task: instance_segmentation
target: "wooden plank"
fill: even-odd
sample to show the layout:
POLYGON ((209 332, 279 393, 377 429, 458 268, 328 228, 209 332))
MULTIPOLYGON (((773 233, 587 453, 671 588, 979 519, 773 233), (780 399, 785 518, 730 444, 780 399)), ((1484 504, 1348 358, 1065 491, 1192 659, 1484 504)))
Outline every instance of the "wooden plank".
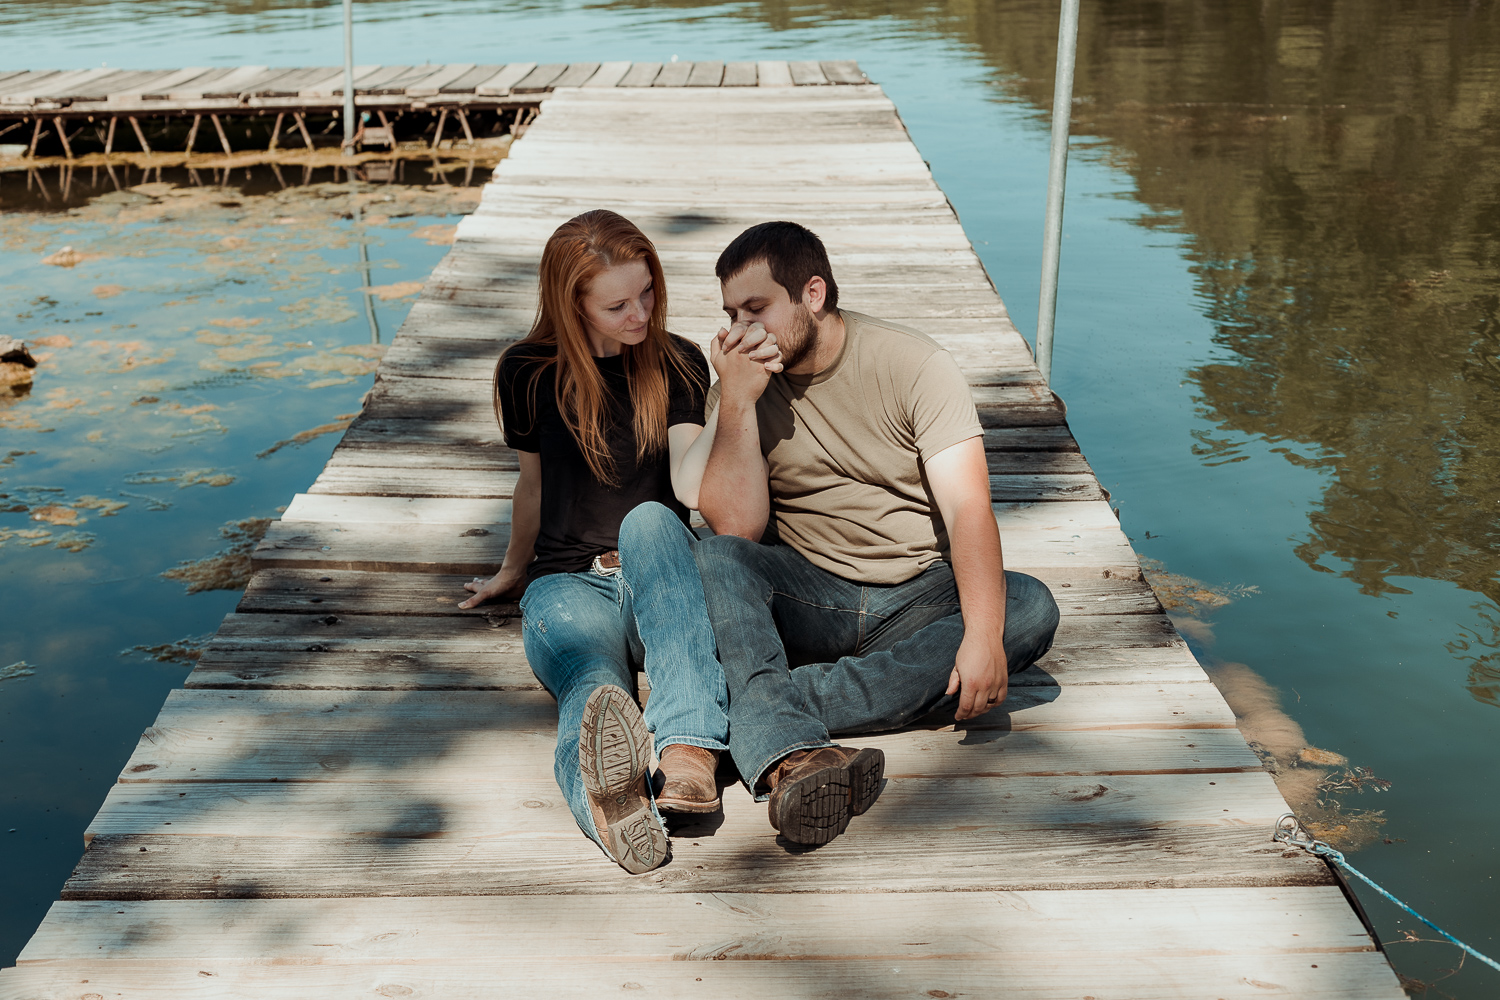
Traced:
MULTIPOLYGON (((285 75, 267 84, 262 85, 256 89, 256 96, 267 97, 300 97, 305 89, 322 87, 328 85, 330 78, 330 71, 326 66, 299 70, 285 75)), ((341 81, 342 75, 341 70, 337 78, 341 81)))
POLYGON ((869 82, 867 77, 859 68, 857 61, 853 60, 836 60, 834 61, 821 61, 819 64, 828 82, 835 84, 864 84, 869 82))
POLYGON ((814 61, 789 61, 788 67, 793 83, 798 86, 819 85, 827 84, 829 82, 820 64, 814 61))
POLYGON ((1330 885, 1332 878, 1323 862, 1300 851, 1284 853, 1261 828, 1199 827, 1159 829, 1146 827, 1060 828, 1030 839, 982 829, 957 838, 949 831, 909 827, 901 837, 873 828, 867 836, 856 821, 844 835, 814 852, 794 851, 778 842, 768 824, 762 837, 705 837, 674 842, 672 864, 629 880, 582 835, 527 839, 522 850, 507 838, 378 838, 177 837, 145 834, 95 837, 63 889, 62 899, 305 898, 357 894, 428 896, 474 895, 635 894, 658 892, 801 892, 817 882, 847 891, 1010 891, 1045 888, 1168 888, 1330 885))
POLYGON ((64 90, 74 81, 84 77, 92 71, 79 70, 60 72, 41 72, 29 77, 16 78, 6 85, 0 103, 8 105, 30 105, 48 95, 64 90))
POLYGON ((238 70, 238 68, 216 68, 166 92, 166 99, 184 102, 203 100, 203 89, 214 84, 238 70))
MULTIPOLYGON (((76 92, 70 97, 74 105, 102 101, 112 104, 142 103, 146 99, 143 92, 149 90, 160 93, 169 87, 180 85, 171 82, 181 74, 164 71, 121 71, 96 79, 89 86, 71 88, 76 92)), ((200 78, 206 70, 198 69, 188 80, 200 78)))
MULTIPOLYGON (((319 568, 388 572, 491 574, 500 563, 509 539, 508 511, 503 520, 446 524, 303 521, 275 521, 252 554, 254 568, 319 568)), ((1116 532, 1088 532, 1061 539, 1013 538, 1006 541, 1007 565, 1022 570, 1038 566, 1066 566, 1135 576, 1138 572, 1127 541, 1116 532)), ((404 490, 408 495, 488 497, 502 496, 514 486, 507 473, 466 470, 418 470, 389 484, 382 492, 404 490)), ((1034 498, 1045 491, 1060 501, 1075 502, 1099 496, 1100 491, 1062 476, 999 477, 992 491, 1003 498, 1034 498), (1052 487, 1036 485, 1036 481, 1054 482, 1052 487)), ((320 490, 309 495, 332 498, 339 495, 320 490)))
POLYGON ((205 92, 205 96, 211 98, 215 97, 233 99, 238 101, 254 95, 259 88, 296 70, 292 67, 270 67, 260 73, 237 78, 233 75, 220 81, 205 92))
MULTIPOLYGON (((408 638, 320 641, 318 635, 287 635, 257 640, 221 639, 208 647, 185 682, 186 688, 324 690, 540 690, 521 649, 516 617, 493 633, 505 639, 493 641, 408 638), (476 651, 465 647, 493 647, 476 651)), ((1205 676, 1185 645, 1128 647, 1097 645, 1098 629, 1085 630, 1083 635, 1065 626, 1062 637, 1036 666, 1011 677, 1011 688, 1099 684, 1184 683, 1200 680, 1205 676)))
MULTIPOLYGON (((44 100, 70 100, 76 97, 85 99, 90 90, 91 85, 107 77, 117 75, 120 71, 107 68, 92 69, 49 79, 32 91, 34 98, 44 100)), ((152 76, 165 76, 167 71, 153 71, 152 76)))
POLYGON ((105 100, 114 97, 117 101, 130 100, 166 100, 171 90, 184 86, 204 76, 211 71, 209 67, 188 67, 174 72, 164 77, 134 86, 128 92, 119 92, 105 95, 105 100))
POLYGON ((375 95, 386 84, 410 72, 411 66, 395 65, 393 66, 383 66, 366 77, 355 82, 355 95, 375 95))
MULTIPOLYGON (((344 74, 342 69, 329 71, 327 76, 312 81, 301 88, 297 96, 304 98, 325 98, 342 97, 344 90, 344 74)), ((378 71, 381 67, 377 63, 353 67, 353 83, 357 94, 361 81, 378 71)))
MULTIPOLYGON (((237 100, 244 86, 257 81, 272 71, 268 66, 246 66, 236 68, 223 76, 208 82, 206 77, 187 86, 186 91, 192 93, 195 98, 227 98, 237 100), (201 83, 202 89, 198 89, 201 83)), ((173 99, 179 99, 178 92, 173 92, 173 99)))
POLYGON ((776 87, 790 87, 794 84, 787 61, 757 61, 758 86, 763 88, 776 87))
MULTIPOLYGON (((179 837, 227 837, 258 829, 274 830, 277 837, 575 837, 576 823, 554 780, 544 778, 480 784, 470 781, 412 781, 319 783, 138 783, 114 785, 85 834, 85 844, 100 836, 157 835, 179 837)), ((867 837, 882 831, 897 838, 913 826, 959 834, 986 831, 1019 833, 1068 827, 1135 826, 1147 812, 1158 828, 1271 825, 1287 807, 1268 772, 1110 777, 1084 780, 1052 777, 1011 778, 1005 782, 1005 809, 994 809, 995 782, 987 778, 897 778, 887 783, 877 803, 857 826, 867 837)), ((733 786, 725 789, 723 815, 714 819, 716 838, 764 838, 771 835, 764 805, 733 786)), ((675 824, 679 836, 696 836, 703 825, 690 822, 675 824)))
POLYGON ((652 934, 617 934, 613 900, 578 896, 261 900, 219 900, 55 903, 17 962, 22 966, 89 960, 160 962, 252 962, 281 965, 361 965, 374 962, 470 963, 476 955, 504 961, 551 957, 664 959, 702 961, 735 955, 778 960, 817 958, 831 954, 908 961, 975 954, 1046 955, 1054 961, 1077 954, 1175 957, 1185 955, 1372 951, 1370 940, 1336 887, 1277 889, 1209 887, 1190 890, 1061 890, 971 894, 957 907, 951 895, 939 893, 765 894, 657 894, 622 901, 620 913, 652 934), (924 941, 913 941, 912 928, 922 928, 924 941))
POLYGON ((476 69, 476 64, 449 64, 432 75, 407 87, 406 95, 416 97, 435 96, 443 92, 448 85, 472 73, 476 69))
POLYGON ((444 94, 455 93, 472 93, 478 85, 492 79, 504 69, 504 64, 475 65, 467 72, 439 87, 439 92, 444 94))
MULTIPOLYGON (((382 607, 378 594, 365 609, 351 613, 337 607, 322 608, 310 601, 295 613, 280 613, 247 594, 244 613, 228 614, 208 647, 210 651, 241 649, 278 654, 291 651, 325 653, 408 651, 426 642, 432 650, 503 656, 522 655, 517 606, 504 603, 459 613, 450 604, 463 592, 436 592, 431 607, 424 611, 421 603, 402 605, 392 596, 393 607, 382 607)), ((1128 649, 1167 649, 1175 652, 1155 662, 1191 662, 1177 656, 1187 648, 1165 616, 1129 607, 1095 614, 1068 612, 1062 619, 1053 648, 1079 658, 1128 649)), ((1059 591, 1063 582, 1081 586, 1086 582, 1076 576, 1065 580, 1051 579, 1059 591)), ((401 576, 385 584, 395 592, 404 586, 401 576)), ((1194 683, 1204 679, 1201 671, 1184 678, 1194 683)), ((337 570, 319 572, 336 583, 337 570)), ((427 578, 441 578, 442 574, 426 574, 427 578)))
POLYGON ((994 995, 995 984, 1003 982, 1005 996, 1023 1000, 1073 1000, 1108 982, 1110 1000, 1155 1000, 1168 995, 1239 1000, 1267 996, 1269 988, 1301 1000, 1403 1000, 1406 996, 1380 953, 1309 953, 1255 957, 1193 953, 1164 960, 1154 955, 1079 954, 1063 962, 1046 953, 1032 959, 1039 944, 1024 934, 998 939, 993 954, 970 961, 873 961, 863 956, 812 962, 615 960, 603 962, 534 958, 487 961, 480 956, 454 963, 341 965, 259 964, 225 961, 152 964, 81 960, 68 971, 44 964, 0 972, 0 991, 30 1000, 78 1000, 80 978, 117 1000, 153 1000, 165 996, 283 1000, 368 998, 373 990, 383 996, 439 996, 456 1000, 479 1000, 495 996, 496 983, 524 983, 527 994, 601 998, 621 989, 642 989, 655 996, 706 996, 728 1000, 758 1000, 771 995, 813 1000, 908 1000, 913 997, 994 995))
MULTIPOLYGON (((406 650, 356 651, 340 648, 335 656, 309 651, 307 646, 294 649, 208 649, 184 684, 191 689, 269 690, 542 690, 523 654, 493 654, 477 658, 473 653, 436 650, 420 642, 405 642, 406 650)), ((1153 675, 1168 679, 1190 676, 1186 671, 1158 667, 1153 675)))
MULTIPOLYGON (((62 72, 55 70, 41 70, 37 71, 26 71, 13 75, 0 84, 0 100, 14 93, 21 93, 49 78, 62 76, 62 72)), ((10 103, 8 100, 2 103, 10 103)))
POLYGON ((421 82, 441 70, 442 66, 438 64, 425 64, 419 66, 401 67, 402 71, 376 84, 367 84, 363 87, 357 86, 357 93, 368 89, 371 94, 389 96, 404 96, 407 87, 421 82))
MULTIPOLYGON (((238 698, 266 696, 322 698, 320 710, 262 720, 252 729, 242 715, 225 716, 236 728, 215 724, 216 718, 183 719, 176 712, 149 729, 121 774, 120 782, 297 782, 422 780, 472 782, 475 775, 549 775, 553 767, 556 715, 550 695, 537 690, 385 691, 275 690, 237 690, 238 698), (409 707, 405 711, 366 712, 366 726, 355 726, 326 714, 354 700, 379 695, 393 696, 409 707), (455 705, 498 705, 485 716, 467 710, 461 718, 433 719, 416 710, 452 712, 455 705), (530 699, 530 711, 517 711, 517 699, 530 699)), ((965 732, 917 730, 893 735, 840 738, 841 744, 879 746, 887 755, 887 777, 970 777, 1007 779, 1029 776, 1079 777, 1128 774, 1214 774, 1261 771, 1261 765, 1236 729, 999 730, 971 727, 965 732)), ((1098 684, 1071 688, 1072 693, 1139 686, 1098 684)), ((227 695, 225 691, 192 689, 172 692, 182 696, 227 695)), ((981 718, 999 723, 1009 716, 996 710, 981 718)), ((1032 688, 1017 688, 1012 695, 1018 700, 1032 688)))
POLYGON ((719 87, 724 75, 725 65, 721 60, 710 62, 696 62, 692 64, 692 69, 685 83, 688 87, 719 87))
MULTIPOLYGON (((471 579, 463 575, 429 574, 381 574, 356 571, 330 571, 295 569, 270 569, 255 573, 237 607, 238 612, 279 612, 434 615, 439 614, 469 614, 454 607, 467 596, 462 586, 471 579)), ((1150 586, 1139 580, 1084 578, 1062 580, 1051 587, 1064 615, 1159 614, 1163 612, 1150 586)))
POLYGON ((584 85, 599 71, 601 64, 597 62, 571 63, 566 70, 551 83, 552 89, 567 87, 579 87, 584 85))
POLYGON ((618 86, 622 88, 629 88, 650 87, 663 68, 661 63, 646 62, 646 63, 637 62, 632 65, 629 70, 621 79, 618 86))
POLYGON ((683 87, 686 83, 692 69, 693 64, 689 62, 668 62, 663 65, 661 70, 652 83, 652 87, 683 87))
POLYGON ((752 87, 757 85, 756 63, 747 61, 725 63, 724 74, 721 83, 722 87, 752 87))
POLYGON ((535 69, 537 64, 533 63, 509 63, 493 77, 476 85, 475 94, 482 96, 508 96, 514 84, 527 76, 535 69))
POLYGON ((547 91, 551 86, 552 82, 562 75, 568 68, 568 64, 559 63, 539 65, 523 78, 519 80, 511 87, 511 91, 516 94, 539 93, 547 91))
MULTIPOLYGON (((430 759, 431 781, 441 772, 463 781, 472 766, 482 772, 509 756, 518 775, 523 758, 534 763, 550 758, 557 714, 550 694, 524 691, 263 691, 173 690, 155 724, 146 731, 122 773, 120 781, 211 781, 397 780, 402 769, 430 759)), ((1000 707, 954 731, 952 727, 846 738, 851 744, 880 746, 887 753, 887 777, 1042 774, 1183 773, 1257 769, 1261 766, 1234 728, 1234 717, 1207 679, 1177 684, 1017 688, 1000 707)))
POLYGON ((632 64, 627 61, 602 62, 598 71, 582 84, 583 87, 592 89, 605 88, 612 88, 619 85, 630 69, 632 64))
MULTIPOLYGON (((227 616, 209 648, 276 648, 299 651, 312 644, 345 650, 391 648, 390 640, 431 641, 435 647, 481 651, 514 652, 521 648, 514 632, 514 605, 490 605, 479 611, 457 612, 452 607, 465 596, 460 586, 468 577, 457 574, 370 574, 360 571, 277 569, 258 571, 240 604, 244 611, 263 613, 227 616), (291 580, 303 580, 303 590, 293 592, 291 580), (340 587, 358 587, 354 593, 341 596, 340 587), (412 622, 386 616, 422 616, 412 622), (358 594, 368 595, 365 603, 353 606, 358 594), (279 611, 302 612, 290 615, 266 614, 279 611)), ((1052 588, 1064 612, 1054 648, 1078 652, 1133 648, 1186 648, 1165 617, 1160 617, 1139 580, 1127 577, 1095 578, 1058 568, 1016 567, 1034 573, 1052 588)))

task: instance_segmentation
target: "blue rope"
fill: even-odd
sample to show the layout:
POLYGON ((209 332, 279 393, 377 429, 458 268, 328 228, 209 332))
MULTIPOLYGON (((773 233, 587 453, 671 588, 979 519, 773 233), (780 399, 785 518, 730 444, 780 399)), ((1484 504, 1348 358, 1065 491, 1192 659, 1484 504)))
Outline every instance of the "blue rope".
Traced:
POLYGON ((1372 879, 1348 863, 1343 854, 1326 843, 1311 837, 1292 813, 1286 813, 1276 821, 1273 839, 1301 848, 1315 855, 1332 861, 1373 888, 1382 896, 1430 927, 1444 938, 1478 960, 1500 972, 1500 963, 1453 936, 1378 884, 1372 879))

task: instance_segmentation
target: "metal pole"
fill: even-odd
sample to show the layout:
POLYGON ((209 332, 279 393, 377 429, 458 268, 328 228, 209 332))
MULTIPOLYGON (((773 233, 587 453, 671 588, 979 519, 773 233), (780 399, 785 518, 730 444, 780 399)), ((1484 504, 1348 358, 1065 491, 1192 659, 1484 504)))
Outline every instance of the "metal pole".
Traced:
POLYGON ((350 157, 354 154, 354 143, 357 125, 353 81, 353 25, 352 0, 343 0, 344 54, 344 98, 343 107, 344 129, 343 154, 350 157))
POLYGON ((1051 139, 1051 146, 1039 310, 1036 340, 1036 358, 1043 380, 1050 382, 1068 146, 1079 9, 1079 0, 1062 0, 1060 19, 1051 139))

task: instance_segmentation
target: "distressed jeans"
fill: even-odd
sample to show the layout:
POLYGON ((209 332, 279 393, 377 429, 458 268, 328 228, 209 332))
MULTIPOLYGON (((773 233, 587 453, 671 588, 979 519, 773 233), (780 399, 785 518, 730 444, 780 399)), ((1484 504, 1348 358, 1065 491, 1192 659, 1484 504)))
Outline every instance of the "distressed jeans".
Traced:
MULTIPOLYGON (((831 745, 830 736, 897 729, 933 712, 955 708, 959 695, 945 695, 964 630, 954 575, 948 563, 937 562, 911 580, 896 585, 861 585, 816 567, 791 546, 754 543, 735 536, 713 536, 693 545, 730 698, 730 754, 753 793, 770 766, 791 751, 831 745)), ((1049 650, 1060 616, 1048 587, 1031 576, 1006 571, 1007 597, 1003 642, 1011 674, 1027 668, 1049 650)))
POLYGON ((651 690, 644 716, 658 752, 675 742, 724 751, 728 735, 727 693, 705 607, 700 579, 691 557, 681 558, 694 536, 675 514, 660 504, 649 503, 635 509, 622 523, 619 538, 622 572, 606 576, 590 571, 542 576, 530 583, 521 601, 525 653, 537 678, 557 700, 559 717, 554 776, 581 830, 599 843, 579 768, 580 725, 587 696, 600 685, 615 685, 633 693, 633 667, 643 664, 651 690))

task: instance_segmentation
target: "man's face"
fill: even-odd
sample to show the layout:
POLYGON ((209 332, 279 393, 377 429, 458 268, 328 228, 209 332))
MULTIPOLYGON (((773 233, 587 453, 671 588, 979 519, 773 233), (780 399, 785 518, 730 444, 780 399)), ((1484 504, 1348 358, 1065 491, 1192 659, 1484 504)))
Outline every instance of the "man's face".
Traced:
POLYGON ((793 302, 785 289, 776 283, 766 262, 758 260, 721 284, 724 310, 732 323, 761 323, 776 340, 780 348, 784 370, 791 371, 812 354, 817 344, 818 327, 811 311, 801 301, 793 302))

